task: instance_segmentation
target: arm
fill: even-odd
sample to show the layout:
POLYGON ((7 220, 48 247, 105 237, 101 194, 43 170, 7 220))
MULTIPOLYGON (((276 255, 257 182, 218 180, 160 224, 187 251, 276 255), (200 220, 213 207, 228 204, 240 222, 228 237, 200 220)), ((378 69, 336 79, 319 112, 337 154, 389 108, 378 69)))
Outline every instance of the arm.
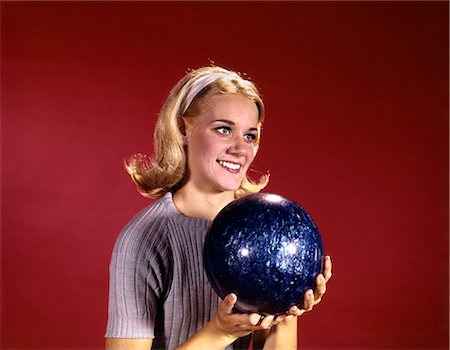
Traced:
POLYGON ((151 349, 152 344, 153 340, 151 339, 132 339, 112 338, 106 338, 106 350, 147 350, 151 349))
MULTIPOLYGON (((239 338, 247 335, 254 331, 268 330, 273 320, 273 316, 266 317, 261 324, 257 325, 261 315, 257 314, 243 314, 234 312, 233 308, 237 300, 236 295, 230 294, 220 303, 219 308, 214 319, 209 322, 198 332, 182 344, 175 349, 180 350, 222 350, 239 338)), ((106 343, 106 350, 148 350, 152 347, 153 339, 135 339, 107 338, 106 343)))
POLYGON ((288 350, 297 350, 297 317, 290 315, 277 325, 272 327, 267 337, 263 348, 264 350, 268 349, 273 350, 277 349, 288 350))
POLYGON ((279 316, 275 319, 276 325, 271 326, 268 330, 254 332, 253 337, 253 350, 274 349, 293 350, 297 350, 297 317, 290 315, 285 315, 279 316))
MULTIPOLYGON (((331 259, 326 256, 324 274, 317 276, 315 290, 306 292, 303 308, 292 307, 289 311, 289 315, 278 316, 275 320, 274 316, 266 316, 259 325, 260 315, 255 313, 251 314, 234 313, 233 308, 237 300, 236 295, 230 294, 219 304, 219 308, 214 319, 207 324, 198 332, 175 349, 180 350, 216 350, 223 349, 239 338, 254 332, 254 349, 264 349, 273 350, 277 349, 288 350, 297 350, 297 317, 308 311, 312 310, 313 306, 319 303, 326 290, 326 284, 331 277, 331 259)), ((152 345, 152 339, 111 339, 106 340, 106 350, 149 350, 152 345)))
POLYGON ((160 218, 149 218, 148 209, 146 209, 129 222, 117 239, 111 257, 109 269, 110 273, 108 307, 108 317, 105 335, 106 340, 105 345, 107 350, 145 350, 149 350, 153 344, 155 317, 158 306, 158 301, 163 298, 168 288, 171 271, 170 249, 166 240, 161 238, 162 233, 153 227, 160 225, 160 218))
POLYGON ((237 300, 236 295, 232 293, 225 297, 223 301, 219 304, 219 307, 215 317, 198 332, 177 348, 177 350, 215 350, 223 349, 239 338, 247 335, 254 331, 268 330, 274 318, 273 316, 268 316, 258 325, 261 315, 254 313, 250 314, 236 313, 232 310, 237 300))

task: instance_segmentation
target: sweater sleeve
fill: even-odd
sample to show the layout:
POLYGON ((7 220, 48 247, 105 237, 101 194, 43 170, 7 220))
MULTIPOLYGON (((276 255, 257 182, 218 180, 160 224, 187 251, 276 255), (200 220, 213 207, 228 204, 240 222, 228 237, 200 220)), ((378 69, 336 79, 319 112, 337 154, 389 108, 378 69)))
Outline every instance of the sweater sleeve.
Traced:
POLYGON ((166 223, 151 212, 145 212, 140 214, 127 225, 119 236, 114 247, 110 263, 110 280, 107 328, 105 338, 155 338, 156 316, 170 287, 171 265, 171 254, 168 240, 162 237, 167 229, 166 223))

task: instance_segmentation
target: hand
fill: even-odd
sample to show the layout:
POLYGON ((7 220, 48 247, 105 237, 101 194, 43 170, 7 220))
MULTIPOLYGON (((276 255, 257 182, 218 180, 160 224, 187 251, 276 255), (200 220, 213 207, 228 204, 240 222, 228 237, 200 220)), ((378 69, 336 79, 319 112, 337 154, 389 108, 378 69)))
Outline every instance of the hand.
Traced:
POLYGON ((255 313, 248 314, 236 313, 232 310, 237 301, 237 297, 234 293, 228 294, 220 304, 215 317, 212 321, 215 329, 233 340, 245 336, 254 331, 267 330, 276 325, 288 322, 304 313, 312 310, 314 306, 321 302, 321 300, 326 291, 326 285, 332 275, 332 263, 330 257, 326 255, 324 265, 324 272, 316 277, 316 288, 314 290, 308 290, 305 294, 303 304, 301 308, 294 306, 290 308, 286 314, 276 315, 262 315, 255 313))
POLYGON ((300 309, 296 306, 291 307, 288 312, 288 315, 299 316, 306 312, 311 311, 315 305, 321 302, 322 298, 326 291, 326 284, 330 279, 332 275, 332 264, 330 256, 326 256, 324 264, 324 274, 319 274, 316 278, 316 287, 313 292, 313 290, 309 290, 305 292, 304 301, 302 306, 300 309))
POLYGON ((237 301, 237 297, 233 292, 224 298, 219 304, 215 317, 209 322, 199 331, 176 348, 178 350, 206 350, 223 349, 239 338, 247 335, 254 331, 267 330, 269 329, 274 318, 274 315, 262 317, 262 315, 256 313, 246 314, 235 312, 233 309, 237 301))
POLYGON ((237 301, 237 296, 233 293, 228 295, 220 302, 218 310, 215 317, 212 321, 212 323, 216 330, 225 335, 233 341, 236 339, 247 335, 254 331, 270 329, 274 320, 274 315, 269 315, 262 317, 262 315, 255 313, 250 313, 250 314, 234 312, 233 309, 237 301))

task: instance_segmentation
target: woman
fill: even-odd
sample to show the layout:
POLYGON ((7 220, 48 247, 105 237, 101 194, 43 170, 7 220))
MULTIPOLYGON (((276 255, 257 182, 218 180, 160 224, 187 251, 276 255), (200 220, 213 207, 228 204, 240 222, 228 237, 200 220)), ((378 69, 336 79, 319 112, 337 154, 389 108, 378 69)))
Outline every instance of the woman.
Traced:
POLYGON ((301 309, 294 306, 283 316, 238 313, 233 309, 238 297, 233 293, 220 300, 211 287, 203 270, 202 251, 203 241, 211 221, 223 207, 238 197, 261 190, 269 182, 266 175, 257 184, 247 179, 247 172, 257 152, 264 115, 264 105, 255 86, 235 73, 219 67, 206 67, 188 73, 173 89, 160 113, 155 131, 155 160, 151 162, 138 154, 127 163, 127 169, 143 195, 158 200, 142 211, 126 226, 116 242, 110 266, 110 284, 109 315, 106 336, 106 349, 233 349, 247 349, 253 335, 255 348, 276 349, 296 349, 297 329, 297 317, 317 304, 325 292, 327 282, 331 276, 331 260, 326 257, 324 274, 317 277, 317 287, 305 293, 305 302, 301 309))

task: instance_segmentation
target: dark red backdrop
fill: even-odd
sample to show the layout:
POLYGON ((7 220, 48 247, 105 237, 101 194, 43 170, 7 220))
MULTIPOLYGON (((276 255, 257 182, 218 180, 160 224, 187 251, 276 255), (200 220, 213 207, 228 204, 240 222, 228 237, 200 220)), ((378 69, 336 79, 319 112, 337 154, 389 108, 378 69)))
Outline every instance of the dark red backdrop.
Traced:
POLYGON ((327 251, 333 258, 336 271, 322 305, 300 319, 300 342, 302 349, 448 349, 448 2, 416 2, 278 3, 262 2, 234 3, 2 2, 2 227, 1 347, 35 349, 102 348, 106 320, 108 264, 113 243, 122 226, 141 208, 150 202, 139 196, 122 168, 122 159, 136 152, 151 153, 151 136, 157 112, 170 89, 187 69, 215 63, 246 73, 261 87, 268 110, 261 151, 255 168, 272 173, 269 191, 286 195, 306 206, 320 226, 327 251))

